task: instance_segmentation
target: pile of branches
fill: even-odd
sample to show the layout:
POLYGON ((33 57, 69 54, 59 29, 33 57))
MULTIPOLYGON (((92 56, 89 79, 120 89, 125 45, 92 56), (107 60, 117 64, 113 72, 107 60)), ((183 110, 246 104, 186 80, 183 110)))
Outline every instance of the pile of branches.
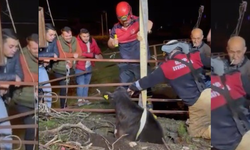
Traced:
POLYGON ((127 141, 124 137, 127 135, 124 135, 118 139, 115 139, 113 133, 109 133, 114 131, 115 127, 114 122, 115 122, 115 118, 114 114, 96 114, 77 112, 70 113, 68 112, 58 112, 52 109, 45 109, 42 107, 40 107, 39 114, 39 148, 45 150, 57 150, 59 149, 64 150, 68 149, 75 150, 135 150, 143 150, 141 149, 150 150, 206 150, 209 148, 203 147, 204 148, 199 147, 185 146, 181 144, 176 144, 169 141, 164 141, 164 145, 154 144, 149 143, 131 142, 127 141))

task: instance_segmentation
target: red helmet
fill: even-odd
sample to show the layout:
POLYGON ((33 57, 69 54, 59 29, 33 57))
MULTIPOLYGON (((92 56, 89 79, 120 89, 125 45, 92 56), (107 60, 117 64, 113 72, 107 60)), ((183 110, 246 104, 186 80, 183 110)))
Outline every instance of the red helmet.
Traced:
POLYGON ((116 13, 118 20, 122 22, 123 21, 129 20, 130 19, 132 15, 132 11, 131 7, 127 2, 123 1, 121 2, 119 2, 116 7, 116 13))

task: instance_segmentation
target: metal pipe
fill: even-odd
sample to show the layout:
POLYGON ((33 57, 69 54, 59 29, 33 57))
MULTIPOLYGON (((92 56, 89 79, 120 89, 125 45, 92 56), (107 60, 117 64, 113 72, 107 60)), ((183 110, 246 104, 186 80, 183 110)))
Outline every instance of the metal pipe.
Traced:
POLYGON ((0 122, 3 122, 18 118, 24 117, 29 115, 33 115, 35 112, 35 110, 33 110, 31 111, 18 114, 3 118, 0 118, 0 122))
POLYGON ((21 142, 18 140, 0 140, 0 143, 6 143, 19 144, 28 144, 35 145, 33 144, 38 145, 38 141, 33 141, 21 140, 21 142))
MULTIPOLYGON (((82 58, 52 58, 40 57, 39 60, 55 60, 53 61, 60 60, 76 61, 86 61, 101 62, 122 62, 126 63, 131 62, 135 62, 136 64, 136 62, 140 63, 140 60, 128 59, 98 59, 82 58)), ((163 62, 165 61, 163 60, 148 60, 148 63, 163 62)))
MULTIPOLYGON (((68 98, 70 100, 82 98, 80 99, 86 99, 92 101, 102 100, 104 98, 102 97, 91 97, 93 96, 88 97, 72 96, 56 96, 44 95, 44 96, 42 95, 38 97, 45 98, 47 97, 48 99, 49 97, 52 98, 68 98)), ((149 101, 156 102, 171 102, 182 101, 182 99, 163 99, 151 98, 146 99, 149 101)), ((132 101, 138 101, 139 98, 131 98, 132 101)))
POLYGON ((29 124, 27 125, 3 125, 5 126, 1 125, 0 128, 1 129, 11 129, 9 128, 14 129, 21 129, 34 128, 38 128, 38 124, 29 124))
MULTIPOLYGON (((58 108, 53 109, 59 112, 62 111, 78 112, 85 112, 100 113, 112 113, 116 111, 113 109, 78 109, 66 108, 62 109, 58 108)), ((169 110, 152 110, 151 112, 155 114, 185 114, 188 112, 186 111, 169 110)))
MULTIPOLYGON (((96 84, 80 85, 68 85, 52 86, 39 86, 39 88, 69 88, 84 87, 109 87, 124 86, 128 86, 134 83, 106 83, 104 84, 96 84)), ((165 86, 169 87, 171 86, 167 85, 165 86)))
POLYGON ((8 81, 0 81, 0 84, 4 84, 13 85, 21 85, 32 86, 36 86, 39 84, 36 82, 22 82, 8 81))

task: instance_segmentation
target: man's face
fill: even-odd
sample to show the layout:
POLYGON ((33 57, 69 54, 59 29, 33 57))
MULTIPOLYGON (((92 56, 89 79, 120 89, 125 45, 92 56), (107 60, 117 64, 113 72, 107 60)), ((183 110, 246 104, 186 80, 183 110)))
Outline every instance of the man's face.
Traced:
POLYGON ((191 35, 191 39, 194 46, 197 47, 201 45, 203 39, 203 35, 200 33, 192 33, 191 35))
POLYGON ((56 31, 49 29, 46 34, 46 38, 47 42, 52 42, 56 36, 56 31))
POLYGON ((83 33, 81 34, 80 35, 81 38, 85 43, 89 42, 90 37, 89 33, 83 33))
POLYGON ((70 43, 72 39, 72 33, 70 30, 69 32, 63 31, 62 34, 63 39, 67 42, 70 43))
POLYGON ((28 45, 27 46, 29 50, 34 57, 38 58, 38 44, 37 43, 33 41, 29 41, 28 45))
POLYGON ((11 38, 7 38, 4 43, 3 48, 3 52, 6 58, 7 57, 12 57, 14 56, 18 49, 18 47, 19 41, 11 38))
POLYGON ((231 62, 232 64, 237 65, 241 63, 244 58, 244 54, 245 54, 247 48, 240 42, 236 42, 232 43, 228 43, 227 51, 231 62))

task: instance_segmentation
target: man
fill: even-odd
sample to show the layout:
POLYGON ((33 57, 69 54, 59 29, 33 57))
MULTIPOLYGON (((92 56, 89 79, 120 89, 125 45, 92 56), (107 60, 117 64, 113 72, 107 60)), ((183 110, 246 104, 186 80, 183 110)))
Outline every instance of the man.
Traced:
MULTIPOLYGON (((203 32, 200 28, 196 28, 191 31, 191 40, 192 42, 190 46, 191 46, 191 51, 195 50, 199 50, 200 52, 205 54, 208 57, 212 56, 211 55, 211 49, 207 44, 203 42, 204 34, 203 36, 203 32)), ((211 85, 211 81, 210 76, 208 76, 207 77, 206 72, 205 69, 201 75, 206 84, 206 88, 207 87, 209 88, 211 85)))
MULTIPOLYGON (((46 35, 47 47, 45 48, 41 48, 44 49, 40 52, 39 50, 39 57, 51 57, 58 58, 59 54, 58 49, 56 43, 56 31, 54 27, 50 24, 45 24, 46 35)), ((45 67, 49 66, 51 61, 49 60, 43 60, 39 65, 39 83, 44 82, 49 80, 49 77, 47 72, 45 68, 45 67)), ((51 96, 51 88, 42 88, 43 92, 48 92, 43 95, 51 96)), ((52 98, 51 98, 46 97, 45 99, 44 97, 46 104, 47 102, 48 107, 52 108, 51 107, 52 98)), ((45 84, 41 85, 43 86, 51 86, 51 84, 49 83, 45 84)))
MULTIPOLYGON (((20 55, 20 59, 24 75, 24 82, 31 82, 38 83, 38 47, 39 39, 38 34, 31 34, 27 39, 27 46, 23 48, 23 54, 20 55)), ((35 103, 36 105, 35 98, 35 87, 33 86, 21 86, 20 88, 15 91, 12 99, 16 105, 16 108, 19 113, 22 113, 31 111, 35 109, 35 103)), ((25 133, 24 140, 32 141, 35 137, 35 129, 33 128, 26 128, 25 133)), ((28 125, 30 124, 34 124, 35 122, 33 115, 29 115, 24 117, 24 124, 28 125)), ((33 149, 33 145, 25 144, 25 149, 27 150, 31 150, 33 149)))
POLYGON ((228 40, 227 47, 227 51, 228 55, 226 63, 228 67, 228 69, 237 69, 243 74, 248 76, 250 80, 250 63, 249 59, 245 55, 245 53, 247 49, 245 39, 239 36, 233 36, 228 40))
MULTIPOLYGON (((62 58, 77 58, 82 55, 81 49, 77 40, 76 37, 72 36, 72 32, 70 28, 66 26, 61 30, 61 34, 58 38, 57 42, 57 46, 59 51, 59 57, 62 58)), ((55 73, 55 77, 58 78, 67 76, 70 73, 66 73, 73 70, 73 65, 74 65, 72 61, 58 61, 54 63, 52 69, 55 73)), ((67 107, 67 103, 65 102, 65 98, 61 98, 60 101, 60 107, 63 108, 67 107)), ((61 88, 60 91, 60 95, 62 96, 66 96, 67 92, 66 88, 61 88)), ((66 85, 67 80, 68 79, 59 81, 59 84, 62 85, 66 85)))
POLYGON ((205 84, 198 74, 202 71, 203 68, 210 68, 210 58, 199 52, 198 50, 188 53, 189 49, 189 44, 179 42, 175 40, 171 40, 166 45, 162 46, 162 50, 168 54, 167 60, 159 67, 153 72, 149 75, 137 81, 129 87, 128 92, 133 91, 140 91, 153 86, 157 84, 162 82, 167 81, 175 91, 177 95, 181 98, 186 105, 189 106, 189 133, 191 137, 202 137, 207 139, 211 139, 211 125, 210 127, 211 113, 210 104, 211 88, 205 89, 205 84))
POLYGON ((246 112, 246 108, 242 106, 244 106, 247 96, 250 97, 250 81, 247 76, 242 74, 236 69, 228 70, 225 69, 226 67, 223 61, 219 59, 212 59, 211 63, 212 69, 212 73, 211 77, 212 81, 211 102, 211 114, 212 116, 211 121, 212 131, 211 143, 216 150, 248 150, 250 146, 250 123, 245 112, 246 112))
POLYGON ((202 54, 203 52, 206 56, 210 57, 211 55, 211 48, 205 43, 204 43, 203 39, 204 37, 203 32, 200 28, 196 28, 192 30, 191 33, 191 37, 190 35, 192 43, 191 44, 191 50, 199 50, 202 54))
MULTIPOLYGON (((81 48, 82 52, 82 56, 86 58, 92 58, 103 59, 103 56, 101 55, 101 51, 96 42, 94 38, 90 36, 90 34, 88 30, 83 28, 80 31, 79 35, 77 36, 77 40, 81 48)), ((89 71, 89 73, 83 74, 76 77, 76 81, 78 85, 87 85, 90 83, 92 74, 91 71, 92 71, 92 67, 94 67, 94 62, 88 61, 77 61, 75 69, 75 73, 78 74, 85 71, 89 71)), ((88 87, 77 87, 77 96, 82 97, 87 97, 88 95, 88 87)), ((78 106, 80 106, 85 104, 89 104, 91 103, 87 100, 83 99, 78 99, 78 106)))
MULTIPOLYGON (((24 79, 23 78, 23 73, 20 62, 18 50, 19 41, 16 34, 15 34, 13 30, 9 29, 2 29, 2 34, 3 46, 2 48, 5 61, 5 65, 4 66, 0 66, 0 81, 14 81, 19 82, 24 79)), ((16 88, 9 85, 1 85, 0 83, 0 119, 8 117, 8 112, 5 105, 4 101, 7 101, 12 95, 13 90, 16 88)), ((0 141, 2 138, 2 136, 7 136, 12 135, 12 131, 9 127, 9 129, 0 129, 0 141)), ((8 143, 8 144, 3 143, 5 144, 0 144, 0 149, 12 150, 12 144, 8 143)), ((3 125, 11 125, 10 121, 0 122, 0 126, 3 125)), ((12 138, 11 137, 4 139, 7 140, 12 140, 12 138)))
MULTIPOLYGON (((113 49, 119 45, 119 49, 120 53, 122 59, 140 59, 140 41, 138 41, 142 38, 138 36, 139 34, 139 17, 133 15, 131 6, 127 3, 127 2, 123 1, 117 4, 116 9, 116 14, 119 21, 118 23, 114 25, 111 31, 110 37, 108 41, 108 46, 113 49)), ((127 83, 132 82, 140 78, 140 63, 119 63, 118 65, 120 73, 120 82, 123 83, 127 83)), ((151 32, 151 29, 153 25, 153 24, 149 19, 148 24, 148 32, 151 32)), ((152 96, 152 92, 151 89, 148 89, 148 96, 152 96)), ((148 59, 150 59, 150 55, 149 46, 148 49, 148 59)), ((152 105, 151 104, 147 106, 151 109, 152 105)), ((150 72, 150 67, 148 67, 148 72, 150 72)), ((127 86, 124 87, 127 88, 127 86)))
MULTIPOLYGON (((227 46, 227 50, 228 56, 224 57, 226 58, 225 60, 226 68, 229 70, 234 69, 238 69, 241 73, 242 74, 248 76, 248 77, 250 81, 250 61, 245 54, 245 53, 247 49, 245 39, 239 36, 232 36, 228 41, 227 46)), ((248 101, 247 100, 245 105, 249 110, 250 113, 250 102, 248 101)), ((249 116, 249 121, 250 119, 250 114, 249 116)))

